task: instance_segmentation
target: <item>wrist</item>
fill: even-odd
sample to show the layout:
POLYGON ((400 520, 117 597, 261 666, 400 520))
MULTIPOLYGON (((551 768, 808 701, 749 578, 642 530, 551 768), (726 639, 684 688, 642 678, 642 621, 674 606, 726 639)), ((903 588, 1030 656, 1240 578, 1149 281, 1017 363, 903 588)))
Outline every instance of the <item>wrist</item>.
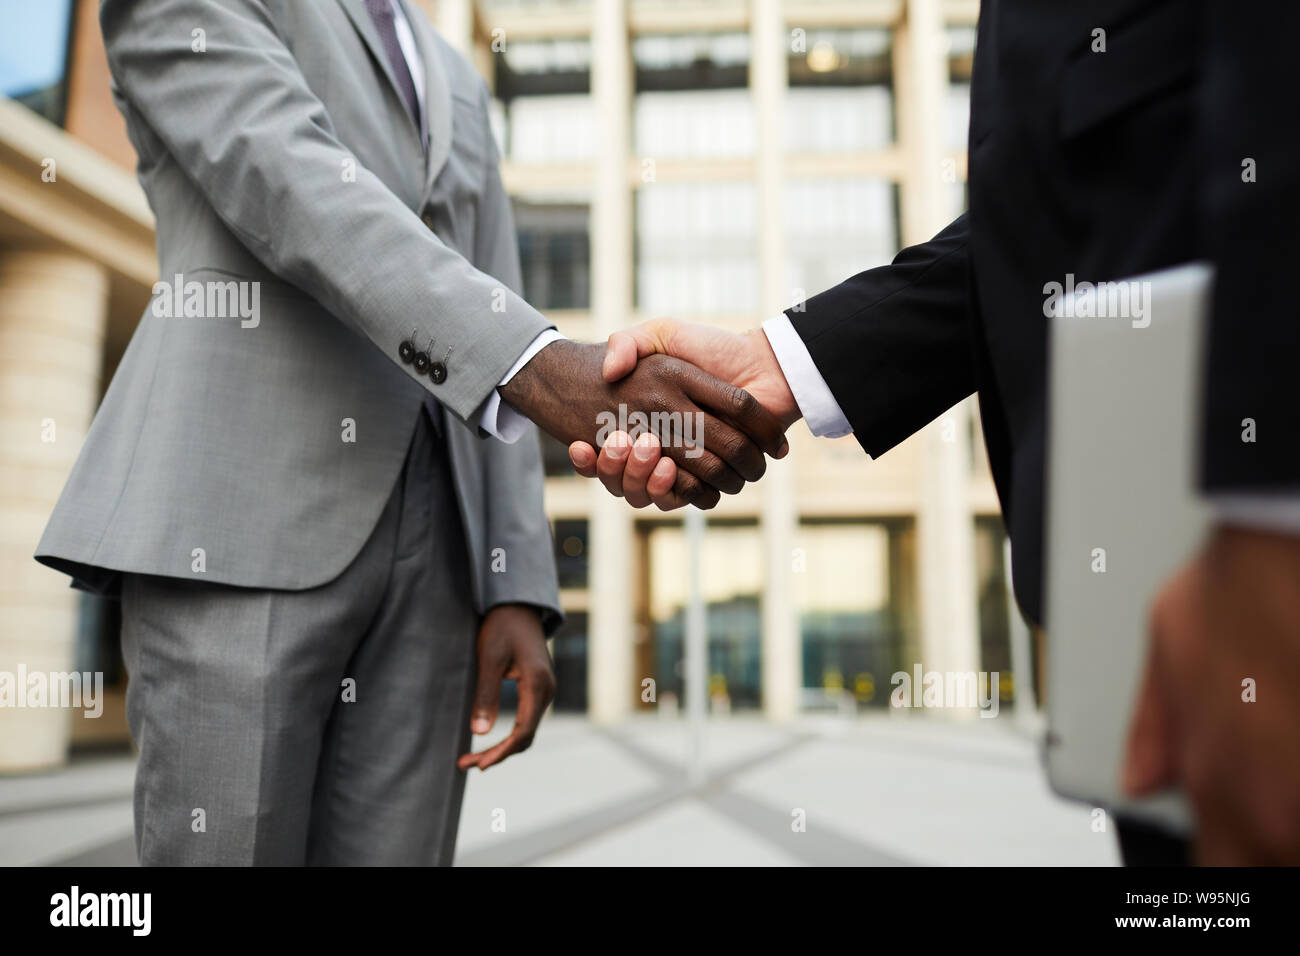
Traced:
POLYGON ((565 353, 575 344, 567 340, 558 340, 547 345, 540 350, 503 385, 497 387, 501 398, 521 413, 536 421, 540 411, 557 400, 556 383, 560 376, 559 370, 565 358, 565 353))
POLYGON ((783 428, 787 430, 803 416, 766 333, 761 328, 742 333, 753 356, 754 372, 751 382, 754 387, 745 386, 781 423, 783 428))
POLYGON ((601 366, 605 350, 604 345, 577 343, 567 339, 553 342, 542 349, 506 384, 497 387, 502 400, 556 439, 566 444, 579 440, 591 442, 596 432, 599 412, 610 406, 609 388, 601 379, 601 366))
POLYGON ((494 624, 506 624, 530 629, 535 628, 540 634, 542 630, 543 618, 542 610, 534 605, 519 603, 506 603, 492 606, 485 612, 485 621, 490 619, 494 624))

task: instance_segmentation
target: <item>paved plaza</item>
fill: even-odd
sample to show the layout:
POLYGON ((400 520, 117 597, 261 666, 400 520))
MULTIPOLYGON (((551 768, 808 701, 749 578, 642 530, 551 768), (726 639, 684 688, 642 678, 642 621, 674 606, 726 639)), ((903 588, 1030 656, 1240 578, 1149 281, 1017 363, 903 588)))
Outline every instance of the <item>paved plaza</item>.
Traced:
MULTIPOLYGON (((457 855, 457 865, 1118 865, 1114 832, 1094 833, 1090 808, 1058 799, 1047 788, 1033 741, 1010 719, 955 722, 905 715, 856 718, 807 718, 783 727, 743 715, 709 720, 699 749, 685 719, 639 718, 605 730, 581 718, 553 715, 545 721, 532 750, 468 781, 457 855)), ((131 832, 131 757, 82 757, 53 774, 0 777, 0 865, 130 865, 135 862, 131 832)))

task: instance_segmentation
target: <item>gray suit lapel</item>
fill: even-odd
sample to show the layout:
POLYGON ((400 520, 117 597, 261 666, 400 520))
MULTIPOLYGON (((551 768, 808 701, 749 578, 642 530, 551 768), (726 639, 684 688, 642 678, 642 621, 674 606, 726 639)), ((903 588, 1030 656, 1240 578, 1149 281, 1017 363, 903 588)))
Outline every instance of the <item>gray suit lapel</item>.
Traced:
POLYGON ((416 126, 415 119, 407 108, 388 57, 384 49, 382 41, 366 7, 363 0, 337 0, 366 44, 373 58, 381 68, 406 120, 408 126, 418 144, 421 139, 421 132, 416 126))
POLYGON ((429 142, 426 159, 426 178, 424 197, 428 196, 449 155, 452 135, 452 104, 450 86, 444 67, 442 47, 422 11, 414 9, 404 0, 400 0, 411 26, 425 66, 425 111, 429 134, 429 142))

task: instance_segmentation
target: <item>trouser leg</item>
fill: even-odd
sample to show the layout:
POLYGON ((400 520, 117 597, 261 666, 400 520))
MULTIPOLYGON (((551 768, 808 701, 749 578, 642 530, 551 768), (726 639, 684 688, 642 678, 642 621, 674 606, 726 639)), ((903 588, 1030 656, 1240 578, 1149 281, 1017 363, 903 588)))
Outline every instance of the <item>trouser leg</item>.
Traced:
POLYGON ((463 530, 442 446, 422 419, 405 477, 403 516, 386 591, 378 613, 348 665, 348 675, 355 680, 356 700, 335 702, 326 732, 312 815, 307 862, 322 865, 449 865, 452 859, 465 779, 455 760, 470 748, 469 718, 475 667, 476 614, 472 608, 463 530))
POLYGON ((341 576, 307 592, 258 590, 129 574, 123 585, 123 648, 130 678, 127 719, 140 752, 135 794, 137 852, 143 864, 214 865, 450 861, 464 778, 455 768, 455 756, 467 746, 475 623, 464 559, 464 539, 444 455, 422 415, 404 469, 369 541, 341 576))

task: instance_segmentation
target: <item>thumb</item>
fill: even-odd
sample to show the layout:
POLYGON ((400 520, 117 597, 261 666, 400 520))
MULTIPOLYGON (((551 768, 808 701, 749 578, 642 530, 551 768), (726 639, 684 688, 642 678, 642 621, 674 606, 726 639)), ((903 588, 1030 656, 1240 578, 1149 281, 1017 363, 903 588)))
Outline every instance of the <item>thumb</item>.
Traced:
POLYGON ((495 723, 498 713, 501 682, 503 678, 503 671, 501 667, 489 664, 485 665, 480 661, 476 690, 471 713, 471 732, 477 735, 487 734, 495 723))
POLYGON ((674 323, 670 320, 651 320, 629 329, 613 332, 607 340, 607 350, 602 369, 604 381, 615 382, 629 374, 635 367, 639 359, 648 355, 668 351, 668 340, 674 323))

